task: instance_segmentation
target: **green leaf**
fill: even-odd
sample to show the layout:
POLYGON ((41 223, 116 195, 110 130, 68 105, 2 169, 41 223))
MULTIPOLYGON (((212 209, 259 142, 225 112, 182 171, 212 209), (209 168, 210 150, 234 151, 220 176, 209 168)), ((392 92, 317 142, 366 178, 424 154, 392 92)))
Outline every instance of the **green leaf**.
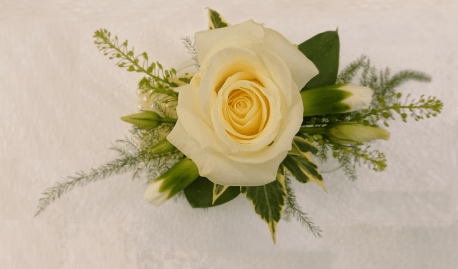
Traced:
POLYGON ((327 31, 313 37, 299 45, 298 48, 306 57, 312 61, 319 70, 319 74, 309 81, 302 90, 305 90, 335 84, 337 78, 339 62, 339 48, 340 48, 338 32, 336 31, 327 31))
POLYGON ((230 201, 236 197, 240 194, 240 187, 235 186, 231 186, 226 189, 213 203, 213 192, 215 184, 206 178, 199 176, 196 180, 183 190, 190 205, 194 208, 206 208, 215 206, 223 204, 230 201))
POLYGON ((221 185, 214 183, 213 190, 213 196, 212 203, 214 204, 217 199, 230 187, 228 186, 221 185))
POLYGON ((297 148, 301 153, 305 154, 308 152, 312 152, 310 153, 314 154, 318 153, 318 149, 319 150, 317 146, 305 139, 301 137, 297 136, 296 135, 293 139, 293 146, 297 148))
POLYGON ((229 26, 231 26, 219 13, 209 8, 206 9, 208 9, 209 23, 209 28, 210 30, 219 28, 223 28, 229 26))
POLYGON ((120 119, 124 121, 132 124, 135 125, 140 128, 145 129, 153 129, 160 125, 162 123, 176 123, 177 119, 168 118, 164 118, 160 117, 157 113, 150 111, 142 111, 141 113, 133 114, 128 116, 122 117, 120 119))
POLYGON ((288 154, 286 158, 283 160, 282 164, 298 181, 302 183, 306 183, 312 181, 320 185, 326 193, 326 189, 323 183, 323 179, 317 167, 313 162, 309 155, 309 152, 300 152, 300 154, 288 154))
POLYGON ((282 166, 280 166, 278 172, 276 180, 268 184, 261 186, 242 186, 241 190, 247 199, 251 201, 255 211, 268 225, 274 244, 276 243, 276 224, 280 221, 286 197, 285 180, 285 172, 282 166))

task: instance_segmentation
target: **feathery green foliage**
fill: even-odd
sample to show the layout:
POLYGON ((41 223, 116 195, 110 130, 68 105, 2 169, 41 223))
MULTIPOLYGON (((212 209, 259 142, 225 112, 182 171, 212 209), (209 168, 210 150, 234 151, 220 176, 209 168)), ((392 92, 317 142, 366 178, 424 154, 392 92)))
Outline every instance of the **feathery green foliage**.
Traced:
POLYGON ((285 207, 283 213, 283 219, 290 221, 291 217, 295 217, 301 224, 309 229, 309 231, 313 233, 315 237, 321 237, 321 229, 315 225, 311 219, 309 219, 308 215, 302 211, 298 203, 297 203, 295 194, 291 186, 290 177, 289 179, 288 174, 285 178, 286 198, 285 203, 285 207))
POLYGON ((342 154, 339 159, 340 162, 342 166, 341 165, 342 170, 347 178, 351 180, 351 181, 355 181, 357 178, 356 169, 355 171, 355 166, 352 161, 351 155, 349 154, 342 154))
POLYGON ((356 122, 377 127, 379 122, 383 122, 384 126, 389 127, 387 121, 395 119, 393 115, 398 114, 405 123, 409 115, 417 121, 421 119, 433 117, 440 113, 443 106, 442 102, 431 96, 426 98, 422 95, 419 101, 409 99, 410 93, 404 101, 401 100, 402 94, 396 91, 396 88, 408 81, 429 82, 431 80, 430 76, 421 72, 409 70, 402 71, 392 76, 388 68, 379 71, 374 67, 366 56, 362 56, 355 61, 351 63, 339 73, 336 83, 351 83, 360 71, 359 84, 370 88, 374 91, 373 99, 369 108, 364 110, 347 113, 306 117, 304 117, 303 124, 301 130, 302 136, 318 145, 320 149, 317 155, 321 160, 326 160, 328 156, 329 152, 341 162, 344 173, 352 180, 356 180, 356 175, 355 168, 356 164, 365 164, 375 171, 383 171, 386 167, 386 159, 384 154, 378 151, 369 151, 370 146, 356 145, 349 146, 336 144, 330 141, 323 132, 316 132, 313 130, 324 130, 332 124, 343 121, 356 122))
POLYGON ((83 186, 93 182, 108 178, 108 177, 132 172, 132 179, 140 178, 142 175, 146 175, 147 182, 150 182, 166 171, 182 158, 182 154, 178 150, 160 155, 149 152, 150 147, 161 140, 165 133, 170 131, 170 126, 164 125, 152 130, 145 130, 134 127, 131 131, 131 137, 124 140, 118 140, 111 149, 118 153, 118 158, 88 172, 80 172, 73 176, 68 177, 68 180, 64 182, 57 182, 54 186, 49 188, 43 193, 43 197, 39 199, 39 202, 35 216, 41 213, 54 201, 59 198, 64 194, 70 191, 76 186, 83 186))
POLYGON ((99 50, 104 52, 104 55, 108 55, 110 59, 115 59, 119 61, 115 64, 122 68, 127 68, 127 71, 131 72, 135 71, 139 73, 143 73, 147 75, 141 83, 143 83, 140 89, 151 90, 154 92, 167 94, 172 96, 177 100, 177 94, 173 90, 174 87, 178 87, 178 84, 170 80, 170 79, 177 74, 175 69, 165 70, 159 62, 149 64, 149 58, 146 52, 144 52, 134 57, 134 48, 129 49, 127 40, 120 44, 116 35, 113 39, 111 33, 105 29, 100 29, 95 32, 94 36, 95 40, 94 42, 97 46, 99 50))
POLYGON ((43 193, 43 197, 39 199, 39 204, 35 216, 36 216, 43 212, 51 202, 55 201, 55 200, 71 190, 76 186, 83 186, 89 183, 104 179, 114 175, 119 175, 128 172, 138 170, 138 164, 143 161, 142 156, 126 154, 125 155, 99 167, 100 168, 94 169, 87 173, 81 172, 74 176, 68 177, 68 181, 56 183, 53 187, 49 188, 43 193))
POLYGON ((355 61, 351 63, 346 67, 338 74, 336 84, 340 84, 351 83, 352 79, 355 77, 357 72, 365 65, 367 57, 363 55, 355 61))
POLYGON ((200 66, 198 62, 197 50, 196 49, 194 41, 190 37, 186 36, 187 37, 181 37, 181 39, 184 45, 190 54, 192 55, 192 59, 195 61, 195 65, 196 65, 198 69, 200 66))
POLYGON ((443 107, 443 103, 435 97, 430 96, 425 99, 422 94, 419 101, 415 102, 415 99, 409 101, 410 94, 408 94, 405 100, 401 101, 402 93, 398 93, 391 96, 389 101, 391 105, 387 105, 385 97, 380 97, 376 108, 368 109, 364 110, 363 113, 356 113, 354 119, 356 121, 368 125, 376 125, 378 121, 383 121, 384 126, 389 127, 388 120, 394 120, 393 115, 395 111, 401 118, 403 122, 407 122, 408 114, 416 121, 426 118, 435 117, 440 113, 443 107))

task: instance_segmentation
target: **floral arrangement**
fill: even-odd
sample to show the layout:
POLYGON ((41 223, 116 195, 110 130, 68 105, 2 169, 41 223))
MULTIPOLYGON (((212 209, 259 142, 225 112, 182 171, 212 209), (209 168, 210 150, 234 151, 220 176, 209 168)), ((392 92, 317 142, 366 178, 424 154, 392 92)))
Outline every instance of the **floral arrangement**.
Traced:
POLYGON ((293 45, 279 33, 253 21, 248 21, 232 26, 216 11, 208 9, 209 30, 197 32, 194 39, 183 38, 185 45, 191 52, 197 73, 181 74, 174 69, 167 70, 158 62, 150 63, 146 52, 135 56, 127 41, 121 42, 106 29, 95 31, 95 45, 110 58, 117 61, 116 65, 146 75, 138 84, 139 112, 120 118, 131 125, 131 138, 117 141, 112 149, 120 153, 118 158, 87 173, 80 173, 46 190, 39 203, 36 215, 40 214, 53 201, 76 186, 80 186, 117 174, 132 172, 133 178, 144 177, 148 185, 143 198, 154 205, 160 205, 174 196, 185 197, 193 208, 208 208, 227 203, 241 194, 251 202, 255 211, 268 225, 274 244, 277 223, 283 218, 288 220, 293 216, 318 237, 321 231, 298 206, 290 181, 295 179, 301 183, 316 182, 326 191, 323 177, 319 170, 319 165, 331 158, 338 161, 340 167, 351 180, 356 179, 355 165, 367 165, 375 171, 382 171, 387 167, 384 153, 370 150, 370 143, 377 139, 389 140, 390 133, 379 125, 389 127, 388 122, 398 117, 405 122, 410 115, 415 121, 439 114, 444 104, 433 96, 415 101, 394 90, 406 81, 430 82, 429 75, 414 71, 403 71, 391 76, 389 70, 377 71, 364 55, 339 72, 339 38, 337 30, 319 34, 298 45, 293 45), (359 72, 360 78, 359 85, 351 84, 359 72))

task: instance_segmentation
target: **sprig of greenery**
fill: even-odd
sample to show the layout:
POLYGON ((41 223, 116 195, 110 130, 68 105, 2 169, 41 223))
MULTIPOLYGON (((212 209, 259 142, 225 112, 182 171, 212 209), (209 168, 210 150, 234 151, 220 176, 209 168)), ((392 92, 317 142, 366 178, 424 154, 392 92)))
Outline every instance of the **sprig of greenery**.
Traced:
MULTIPOLYGON (((147 78, 145 77, 139 82, 139 86, 140 94, 143 94, 148 93, 150 98, 153 94, 158 93, 160 93, 165 94, 173 98, 171 99, 177 101, 178 99, 178 93, 176 92, 171 88, 163 85, 164 84, 158 83, 154 83, 151 78, 147 78)), ((167 101, 164 102, 167 103, 167 101)))
POLYGON ((385 98, 381 97, 379 100, 379 109, 374 108, 370 110, 368 109, 364 110, 363 113, 357 112, 352 120, 360 122, 366 125, 372 125, 377 124, 378 121, 382 120, 385 126, 389 127, 387 121, 391 119, 394 120, 393 112, 395 112, 399 115, 403 122, 407 122, 408 114, 416 121, 426 118, 435 117, 440 113, 443 107, 443 103, 435 97, 429 96, 426 100, 422 94, 419 101, 411 100, 409 99, 410 95, 409 93, 403 102, 399 100, 402 96, 401 92, 389 97, 397 100, 389 106, 386 105, 385 98))
POLYGON ((352 164, 353 162, 353 168, 355 168, 356 164, 360 164, 362 163, 367 165, 371 169, 378 172, 383 171, 386 167, 386 159, 385 154, 377 150, 373 151, 369 151, 370 145, 366 145, 363 149, 362 145, 352 146, 346 146, 334 144, 332 145, 333 153, 333 157, 338 158, 340 162, 343 156, 349 154, 353 156, 352 164))
POLYGON ((337 144, 329 140, 326 136, 318 134, 301 134, 302 137, 315 144, 320 148, 316 155, 321 162, 325 161, 328 159, 330 152, 334 158, 337 158, 342 165, 344 172, 350 180, 356 180, 357 176, 355 170, 357 165, 361 166, 363 164, 369 168, 377 172, 382 171, 386 168, 386 159, 385 154, 377 150, 373 151, 368 150, 372 147, 369 145, 364 145, 363 143, 355 145, 343 145, 337 144))
MULTIPOLYGON (((364 55, 351 63, 339 73, 336 83, 351 83, 360 70, 361 74, 359 84, 371 88, 374 92, 373 98, 370 107, 365 111, 328 115, 324 115, 308 117, 304 117, 303 125, 307 127, 325 127, 331 124, 342 121, 360 121, 364 117, 375 116, 361 121, 367 125, 375 125, 378 120, 383 119, 393 119, 393 111, 398 113, 405 122, 408 115, 404 112, 397 112, 405 108, 411 111, 410 115, 417 120, 426 117, 433 116, 439 113, 443 105, 442 102, 434 97, 430 97, 423 99, 416 103, 413 100, 410 104, 407 99, 402 103, 398 101, 402 95, 394 90, 405 82, 413 80, 420 82, 431 82, 430 76, 421 72, 409 70, 405 70, 398 73, 391 77, 389 68, 379 71, 371 65, 370 60, 364 55)), ((385 127, 387 125, 386 120, 384 120, 385 127)))
MULTIPOLYGON (((404 101, 401 100, 402 94, 395 91, 397 87, 408 81, 429 82, 431 80, 430 76, 424 73, 410 70, 401 71, 391 77, 389 68, 379 71, 373 66, 368 58, 364 55, 351 63, 339 73, 336 83, 351 83, 360 71, 359 85, 370 87, 374 92, 373 98, 370 107, 365 110, 339 114, 304 117, 302 128, 320 128, 323 130, 332 124, 343 121, 350 121, 378 127, 380 120, 387 127, 390 125, 386 121, 394 119, 394 115, 398 114, 405 123, 409 116, 413 118, 417 121, 421 119, 433 117, 440 113, 443 106, 442 102, 431 96, 426 98, 422 95, 419 101, 409 99, 410 93, 404 101)), ((356 164, 365 164, 375 171, 383 171, 386 166, 386 159, 384 154, 378 151, 368 152, 370 146, 363 148, 359 145, 338 145, 333 143, 327 139, 325 134, 301 134, 305 137, 319 146, 319 151, 316 155, 323 161, 327 159, 329 151, 339 160, 346 175, 352 180, 356 180, 356 175, 355 168, 356 164)))
POLYGON ((123 140, 117 140, 115 144, 110 148, 118 153, 118 158, 86 173, 82 172, 77 173, 76 176, 70 176, 66 182, 57 182, 54 186, 49 188, 43 193, 43 197, 39 199, 39 202, 35 216, 37 216, 41 213, 54 201, 70 191, 76 186, 83 186, 93 182, 108 178, 108 177, 132 172, 132 179, 134 180, 146 174, 147 184, 169 169, 182 158, 182 154, 177 150, 167 153, 159 155, 150 152, 149 149, 160 140, 164 138, 170 130, 170 126, 164 124, 153 130, 144 130, 134 127, 131 131, 131 138, 127 138, 123 140))
POLYGON ((337 77, 336 84, 340 84, 351 83, 352 79, 356 76, 357 72, 363 67, 367 65, 366 63, 367 57, 363 54, 361 57, 351 63, 340 72, 337 77))
POLYGON ((392 77, 390 77, 390 70, 387 68, 384 70, 379 71, 379 76, 376 75, 377 71, 375 68, 370 65, 369 59, 363 69, 362 76, 360 80, 360 85, 369 87, 369 88, 373 89, 374 93, 370 108, 368 109, 376 109, 381 108, 381 105, 384 104, 389 106, 395 101, 395 97, 396 93, 395 88, 409 81, 427 82, 431 82, 431 77, 424 73, 416 71, 409 70, 405 70, 400 72, 396 74, 392 77), (383 98, 383 103, 379 102, 380 98, 383 98))
POLYGON ((125 156, 118 158, 103 165, 98 168, 92 170, 88 173, 81 172, 72 177, 73 176, 68 177, 68 181, 56 183, 53 187, 49 188, 43 193, 43 197, 39 199, 39 202, 35 216, 37 216, 45 210, 51 202, 55 201, 55 200, 71 190, 76 186, 83 186, 89 183, 104 179, 111 176, 123 174, 137 169, 139 163, 143 161, 142 157, 138 155, 126 155, 125 156))
POLYGON ((180 86, 171 80, 177 73, 175 69, 166 70, 159 62, 154 62, 149 65, 149 58, 146 52, 144 52, 134 57, 134 48, 130 49, 128 47, 128 42, 126 39, 124 42, 120 43, 116 35, 113 39, 110 32, 105 29, 100 29, 95 32, 94 36, 95 40, 94 42, 100 51, 104 51, 104 55, 109 55, 109 59, 116 59, 119 61, 115 64, 122 68, 127 68, 127 71, 131 72, 135 71, 139 73, 143 73, 148 75, 141 80, 139 88, 142 90, 168 94, 176 99, 178 94, 173 91, 173 88, 180 86))
POLYGON ((356 171, 355 166, 352 159, 350 154, 342 154, 341 156, 340 154, 339 162, 340 162, 342 166, 341 167, 344 173, 347 177, 349 179, 352 181, 354 181, 357 179, 357 175, 356 171))
POLYGON ((319 227, 315 226, 315 225, 311 219, 309 219, 308 215, 302 211, 298 203, 297 203, 295 194, 292 188, 291 189, 291 184, 290 180, 287 175, 285 178, 285 184, 287 196, 286 195, 285 205, 283 217, 286 220, 290 220, 294 216, 301 224, 309 229, 309 231, 313 233, 315 237, 322 237, 322 231, 319 227))
POLYGON ((196 49, 194 41, 190 37, 186 36, 187 37, 181 37, 181 39, 184 45, 188 50, 188 52, 192 55, 192 59, 195 61, 195 65, 196 65, 198 69, 200 66, 198 62, 197 50, 196 49))

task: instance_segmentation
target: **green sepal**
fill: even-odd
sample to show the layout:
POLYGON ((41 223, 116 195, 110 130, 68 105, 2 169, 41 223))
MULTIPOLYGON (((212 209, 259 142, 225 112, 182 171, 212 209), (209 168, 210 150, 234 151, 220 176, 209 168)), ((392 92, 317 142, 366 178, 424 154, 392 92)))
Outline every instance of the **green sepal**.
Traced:
POLYGON ((199 176, 196 180, 184 189, 185 195, 190 205, 194 208, 206 208, 220 205, 230 201, 236 197, 240 194, 240 187, 235 186, 231 186, 226 189, 213 203, 213 192, 215 184, 206 178, 199 176))
POLYGON ((330 114, 341 113, 348 111, 351 109, 350 105, 341 102, 346 99, 352 95, 350 92, 339 89, 347 84, 333 84, 335 85, 326 86, 318 88, 311 89, 301 92, 301 97, 303 102, 304 110, 303 117, 310 116, 330 114))
POLYGON ((166 172, 156 179, 155 181, 162 181, 158 191, 161 193, 168 191, 170 191, 167 197, 167 200, 177 193, 185 188, 195 180, 199 177, 199 173, 198 169, 196 165, 193 161, 186 157, 176 164, 166 172))
POLYGON ((227 27, 227 26, 231 26, 219 13, 209 8, 206 9, 208 9, 209 23, 209 30, 227 27))
POLYGON ((160 117, 157 113, 150 111, 143 111, 140 113, 134 114, 127 116, 121 117, 121 120, 132 124, 140 128, 145 129, 153 129, 160 125, 162 123, 176 123, 177 119, 168 118, 164 118, 160 117))
POLYGON ((285 178, 285 172, 282 166, 280 165, 277 175, 276 180, 268 184, 260 186, 242 186, 241 191, 252 204, 255 211, 260 217, 263 220, 268 224, 274 245, 276 242, 276 227, 281 218, 286 197, 285 178))
MULTIPOLYGON (((287 156, 283 161, 282 164, 291 174, 297 180, 302 183, 306 183, 312 181, 320 185, 326 193, 326 189, 323 183, 323 179, 316 165, 310 157, 310 152, 313 152, 307 150, 303 143, 295 143, 293 139, 293 150, 291 150, 287 156), (300 148, 296 145, 300 144, 300 148)), ((301 142, 305 140, 301 138, 301 142)), ((299 141, 299 139, 296 139, 296 142, 299 141)))
POLYGON ((175 148, 168 140, 164 139, 160 141, 152 147, 151 146, 150 152, 154 154, 164 154, 173 151, 175 148))
POLYGON ((338 32, 336 31, 328 31, 319 34, 313 37, 299 45, 298 48, 305 56, 313 62, 319 71, 319 74, 313 78, 306 84, 302 90, 306 90, 329 85, 335 84, 337 78, 339 62, 339 52, 340 46, 338 32))

